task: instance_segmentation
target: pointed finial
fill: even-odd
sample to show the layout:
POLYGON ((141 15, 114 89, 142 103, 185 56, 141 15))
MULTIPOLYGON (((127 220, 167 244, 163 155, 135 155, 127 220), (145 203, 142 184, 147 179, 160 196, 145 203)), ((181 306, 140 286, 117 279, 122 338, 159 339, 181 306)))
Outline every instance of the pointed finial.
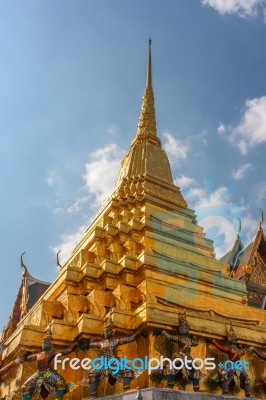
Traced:
POLYGON ((264 213, 263 209, 259 208, 261 212, 261 218, 260 222, 259 229, 262 229, 262 225, 264 222, 264 213))
POLYGON ((25 251, 24 251, 21 256, 20 258, 20 262, 21 268, 24 268, 24 275, 26 273, 27 269, 26 265, 24 264, 23 257, 25 253, 25 251))
POLYGON ((57 263, 57 267, 59 267, 59 269, 62 269, 62 264, 61 266, 59 258, 59 254, 61 251, 60 249, 57 253, 57 258, 56 256, 57 263))
POLYGON ((151 52, 151 46, 152 42, 150 38, 149 40, 149 44, 148 57, 147 71, 147 75, 146 88, 151 87, 152 85, 152 69, 151 52))
POLYGON ((241 220, 240 218, 237 218, 239 222, 239 226, 237 235, 239 238, 242 229, 242 225, 241 220))
POLYGON ((154 103, 154 99, 152 85, 152 78, 151 55, 151 38, 149 41, 149 48, 147 70, 147 77, 146 86, 144 92, 139 120, 136 136, 132 143, 132 145, 137 141, 145 141, 151 138, 155 144, 161 146, 161 142, 157 137, 156 123, 154 103))

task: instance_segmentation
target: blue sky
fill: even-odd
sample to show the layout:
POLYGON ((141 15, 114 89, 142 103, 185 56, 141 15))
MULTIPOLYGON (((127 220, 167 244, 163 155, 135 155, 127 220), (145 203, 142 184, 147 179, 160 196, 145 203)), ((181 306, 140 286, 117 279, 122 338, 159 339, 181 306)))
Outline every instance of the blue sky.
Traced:
POLYGON ((32 275, 46 281, 51 281, 58 275, 54 253, 61 248, 63 262, 114 185, 121 160, 136 132, 145 80, 148 38, 152 36, 153 77, 158 131, 171 162, 173 174, 190 206, 197 209, 199 222, 205 227, 208 236, 214 238, 218 256, 222 254, 234 239, 238 224, 237 216, 242 219, 242 236, 244 241, 249 240, 256 231, 260 217, 259 207, 266 209, 265 155, 266 143, 266 27, 265 20, 266 0, 172 0, 167 2, 156 0, 129 1, 121 0, 38 0, 12 1, 2 0, 0 4, 0 135, 1 234, 0 329, 6 322, 21 280, 20 255, 26 250, 24 260, 32 275))

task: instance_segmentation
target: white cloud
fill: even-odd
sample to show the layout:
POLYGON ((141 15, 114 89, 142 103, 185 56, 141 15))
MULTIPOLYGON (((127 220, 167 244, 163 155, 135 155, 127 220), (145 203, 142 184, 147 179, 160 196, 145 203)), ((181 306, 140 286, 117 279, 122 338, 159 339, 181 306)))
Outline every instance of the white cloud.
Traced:
POLYGON ((259 215, 257 220, 253 218, 248 210, 245 210, 245 214, 244 215, 242 219, 241 217, 242 227, 242 232, 241 236, 243 236, 245 241, 244 244, 244 245, 248 243, 249 241, 253 239, 254 236, 257 231, 259 225, 260 217, 259 219, 259 215))
POLYGON ((206 235, 214 241, 215 250, 217 258, 219 258, 224 254, 232 247, 236 237, 236 231, 237 217, 243 214, 244 209, 242 205, 233 202, 230 190, 226 186, 221 186, 210 192, 204 188, 200 188, 198 192, 200 196, 195 206, 196 213, 198 217, 198 223, 205 229, 206 235))
MULTIPOLYGON (((56 211, 61 213, 63 212, 70 215, 75 214, 79 217, 86 207, 86 215, 101 204, 106 197, 110 195, 115 186, 121 162, 125 152, 116 145, 114 144, 110 144, 89 154, 89 160, 85 165, 85 173, 83 177, 86 186, 79 189, 83 191, 83 195, 75 201, 72 205, 67 208, 57 206, 56 211), (84 195, 84 189, 88 194, 84 195)), ((74 248, 82 238, 87 226, 83 225, 72 234, 65 233, 61 235, 59 243, 55 246, 50 247, 54 254, 61 250, 60 256, 61 264, 65 264, 74 248)), ((54 174, 50 174, 50 177, 53 178, 54 174)))
POLYGON ((217 129, 217 132, 222 135, 223 134, 225 133, 226 129, 224 125, 225 124, 220 123, 217 129))
POLYGON ((260 10, 261 6, 265 5, 265 0, 201 0, 201 4, 205 6, 209 6, 213 8, 217 11, 222 15, 229 14, 236 14, 242 17, 253 17, 257 16, 260 10))
POLYGON ((71 205, 66 205, 68 196, 67 196, 61 192, 65 189, 65 184, 64 179, 60 178, 54 170, 49 171, 46 180, 48 185, 55 188, 54 197, 53 201, 48 201, 47 206, 53 209, 54 214, 70 214, 68 215, 78 214, 85 210, 89 209, 94 210, 101 205, 104 199, 110 195, 115 186, 118 175, 121 162, 125 153, 125 151, 120 148, 115 144, 109 144, 102 148, 100 148, 89 154, 88 161, 84 166, 83 185, 76 189, 76 193, 80 195, 71 205))
MULTIPOLYGON (((180 176, 176 182, 183 182, 188 185, 188 190, 184 190, 185 198, 188 202, 190 207, 195 210, 197 216, 198 224, 204 228, 207 237, 214 241, 215 250, 217 258, 219 258, 232 248, 235 240, 238 228, 238 218, 241 218, 242 224, 242 231, 241 235, 244 244, 247 244, 254 236, 258 228, 260 218, 260 214, 258 209, 258 218, 254 219, 250 213, 250 206, 244 203, 243 199, 238 199, 238 202, 234 200, 234 188, 232 185, 232 190, 223 185, 217 188, 212 188, 213 183, 211 182, 201 185, 193 178, 180 176)), ((266 184, 262 183, 255 188, 256 193, 256 197, 254 201, 258 208, 261 207, 266 198, 266 184)), ((251 205, 253 210, 254 204, 251 205)))
POLYGON ((266 184, 265 182, 261 182, 257 184, 256 184, 254 189, 255 197, 254 195, 255 199, 254 198, 255 203, 258 207, 262 207, 265 202, 266 198, 266 184))
POLYGON ((176 184, 180 187, 183 192, 185 198, 189 205, 189 207, 195 210, 197 216, 198 224, 204 228, 207 237, 213 240, 217 258, 221 257, 224 254, 231 248, 236 238, 238 223, 237 217, 242 216, 245 211, 245 207, 240 203, 236 203, 233 199, 234 190, 222 185, 213 189, 213 182, 207 180, 203 185, 193 178, 184 175, 180 175, 175 180, 176 184))
POLYGON ((60 262, 62 266, 66 263, 70 256, 72 251, 82 238, 87 227, 87 226, 83 225, 77 229, 77 231, 72 234, 62 234, 60 238, 60 242, 54 247, 50 247, 50 248, 55 255, 56 255, 59 250, 61 250, 60 255, 60 262))
POLYGON ((183 175, 180 175, 174 179, 174 183, 181 189, 188 188, 195 185, 196 184, 196 180, 193 178, 186 176, 182 174, 183 175))
POLYGON ((230 193, 229 189, 225 186, 218 187, 217 189, 213 190, 214 191, 209 190, 208 186, 197 186, 191 188, 191 193, 189 193, 189 196, 193 204, 193 208, 208 207, 221 206, 229 203, 230 199, 230 193))
POLYGON ((55 183, 55 172, 54 170, 50 170, 48 173, 46 180, 46 181, 48 185, 49 186, 53 186, 55 183))
POLYGON ((110 126, 107 130, 108 134, 113 136, 117 134, 119 130, 119 128, 115 125, 110 126))
POLYGON ((87 204, 89 200, 89 196, 84 196, 86 197, 82 197, 76 200, 71 206, 67 208, 66 212, 69 214, 76 214, 80 212, 84 206, 85 205, 87 204))
POLYGON ((212 215, 205 217, 198 222, 206 231, 211 230, 215 230, 214 243, 217 237, 219 244, 215 246, 215 252, 218 259, 224 255, 233 245, 235 241, 236 237, 236 233, 235 228, 232 222, 228 218, 218 215, 212 215), (219 239, 220 236, 220 241, 219 239))
POLYGON ((189 150, 189 146, 187 141, 183 140, 179 140, 174 137, 170 132, 166 131, 163 135, 165 139, 164 147, 169 159, 172 164, 176 164, 177 163, 181 160, 183 160, 187 158, 189 150))
POLYGON ((266 95, 259 98, 255 98, 251 100, 247 100, 245 104, 245 108, 241 119, 239 124, 235 127, 229 126, 224 129, 231 143, 237 146, 242 154, 246 155, 250 148, 255 147, 261 144, 266 142, 266 95))
POLYGON ((96 200, 95 205, 98 206, 102 203, 104 199, 110 195, 115 186, 116 181, 118 176, 121 161, 125 153, 125 151, 120 148, 115 144, 110 144, 102 148, 97 149, 97 150, 90 154, 90 158, 89 162, 85 164, 86 171, 84 177, 86 184, 86 188, 89 192, 89 193, 94 195, 96 200))
POLYGON ((244 178, 246 174, 246 172, 252 169, 252 164, 248 163, 245 163, 236 170, 233 171, 232 176, 235 180, 240 180, 244 178))

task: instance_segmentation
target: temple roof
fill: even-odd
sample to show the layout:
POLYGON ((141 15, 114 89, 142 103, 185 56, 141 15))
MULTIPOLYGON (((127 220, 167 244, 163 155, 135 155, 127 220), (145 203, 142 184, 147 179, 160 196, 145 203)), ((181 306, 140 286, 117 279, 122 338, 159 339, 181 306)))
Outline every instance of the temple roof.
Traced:
POLYGON ((245 265, 249 264, 253 250, 255 242, 256 237, 254 237, 245 247, 238 252, 235 262, 235 267, 239 266, 240 265, 245 265))
POLYGON ((27 291, 28 295, 27 308, 27 313, 39 299, 46 290, 50 285, 51 283, 40 280, 37 279, 33 277, 27 272, 27 291))
POLYGON ((266 241, 264 233, 262 228, 260 224, 258 231, 257 232, 250 242, 242 249, 238 252, 234 265, 236 269, 240 266, 245 265, 251 264, 253 263, 256 252, 265 260, 266 260, 266 241))
POLYGON ((242 241, 239 235, 237 235, 237 237, 232 248, 224 255, 220 258, 220 261, 225 263, 231 266, 234 266, 235 264, 236 259, 239 253, 243 248, 244 247, 242 243, 242 241))
POLYGON ((34 278, 28 271, 28 270, 23 263, 22 267, 24 268, 21 284, 18 291, 16 299, 7 324, 4 328, 1 336, 0 343, 4 342, 15 330, 17 326, 20 321, 35 304, 50 285, 50 283, 34 278))
POLYGON ((243 245, 240 236, 241 224, 237 237, 233 246, 225 255, 220 258, 220 261, 230 265, 233 276, 238 279, 242 279, 247 278, 247 270, 251 268, 256 260, 257 256, 261 257, 262 261, 266 264, 266 240, 265 235, 263 231, 262 224, 264 220, 263 210, 262 213, 262 217, 257 231, 254 237, 244 246, 243 245))
POLYGON ((230 276, 242 281, 246 282, 246 286, 248 291, 248 304, 257 308, 264 308, 265 304, 264 299, 266 295, 266 238, 262 226, 264 219, 263 211, 261 209, 262 216, 255 236, 244 246, 243 245, 239 234, 241 230, 241 220, 240 223, 240 228, 235 242, 231 250, 230 250, 219 260, 230 266, 230 276))
POLYGON ((236 239, 232 248, 220 258, 220 261, 226 263, 232 267, 236 271, 239 266, 251 264, 256 251, 262 252, 265 256, 266 260, 266 247, 263 245, 266 245, 266 241, 262 226, 264 219, 264 215, 262 209, 262 215, 257 232, 250 242, 244 246, 242 242, 240 237, 241 227, 241 222, 239 218, 240 223, 236 239))
POLYGON ((239 253, 240 252, 241 252, 244 247, 240 237, 241 229, 241 221, 238 217, 239 222, 239 226, 236 239, 234 243, 232 248, 218 260, 220 261, 229 265, 230 265, 231 269, 232 271, 232 269, 235 265, 236 260, 239 253))

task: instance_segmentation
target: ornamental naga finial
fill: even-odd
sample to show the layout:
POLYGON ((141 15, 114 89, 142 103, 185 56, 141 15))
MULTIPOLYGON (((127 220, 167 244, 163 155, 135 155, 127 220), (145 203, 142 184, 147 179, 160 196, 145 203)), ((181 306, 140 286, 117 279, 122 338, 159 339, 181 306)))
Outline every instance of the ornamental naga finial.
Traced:
POLYGON ((262 208, 259 208, 261 212, 261 218, 260 222, 259 229, 262 229, 262 225, 264 222, 264 212, 262 208))
POLYGON ((241 220, 240 218, 237 218, 239 222, 239 224, 237 236, 239 237, 242 229, 242 225, 241 220))
POLYGON ((61 251, 60 249, 57 253, 56 258, 57 264, 57 268, 58 266, 61 271, 62 267, 62 266, 59 259, 59 255, 61 251))
POLYGON ((24 264, 23 257, 25 253, 25 251, 24 251, 21 256, 20 258, 20 262, 21 268, 24 268, 24 273, 26 273, 27 269, 26 265, 24 264))

